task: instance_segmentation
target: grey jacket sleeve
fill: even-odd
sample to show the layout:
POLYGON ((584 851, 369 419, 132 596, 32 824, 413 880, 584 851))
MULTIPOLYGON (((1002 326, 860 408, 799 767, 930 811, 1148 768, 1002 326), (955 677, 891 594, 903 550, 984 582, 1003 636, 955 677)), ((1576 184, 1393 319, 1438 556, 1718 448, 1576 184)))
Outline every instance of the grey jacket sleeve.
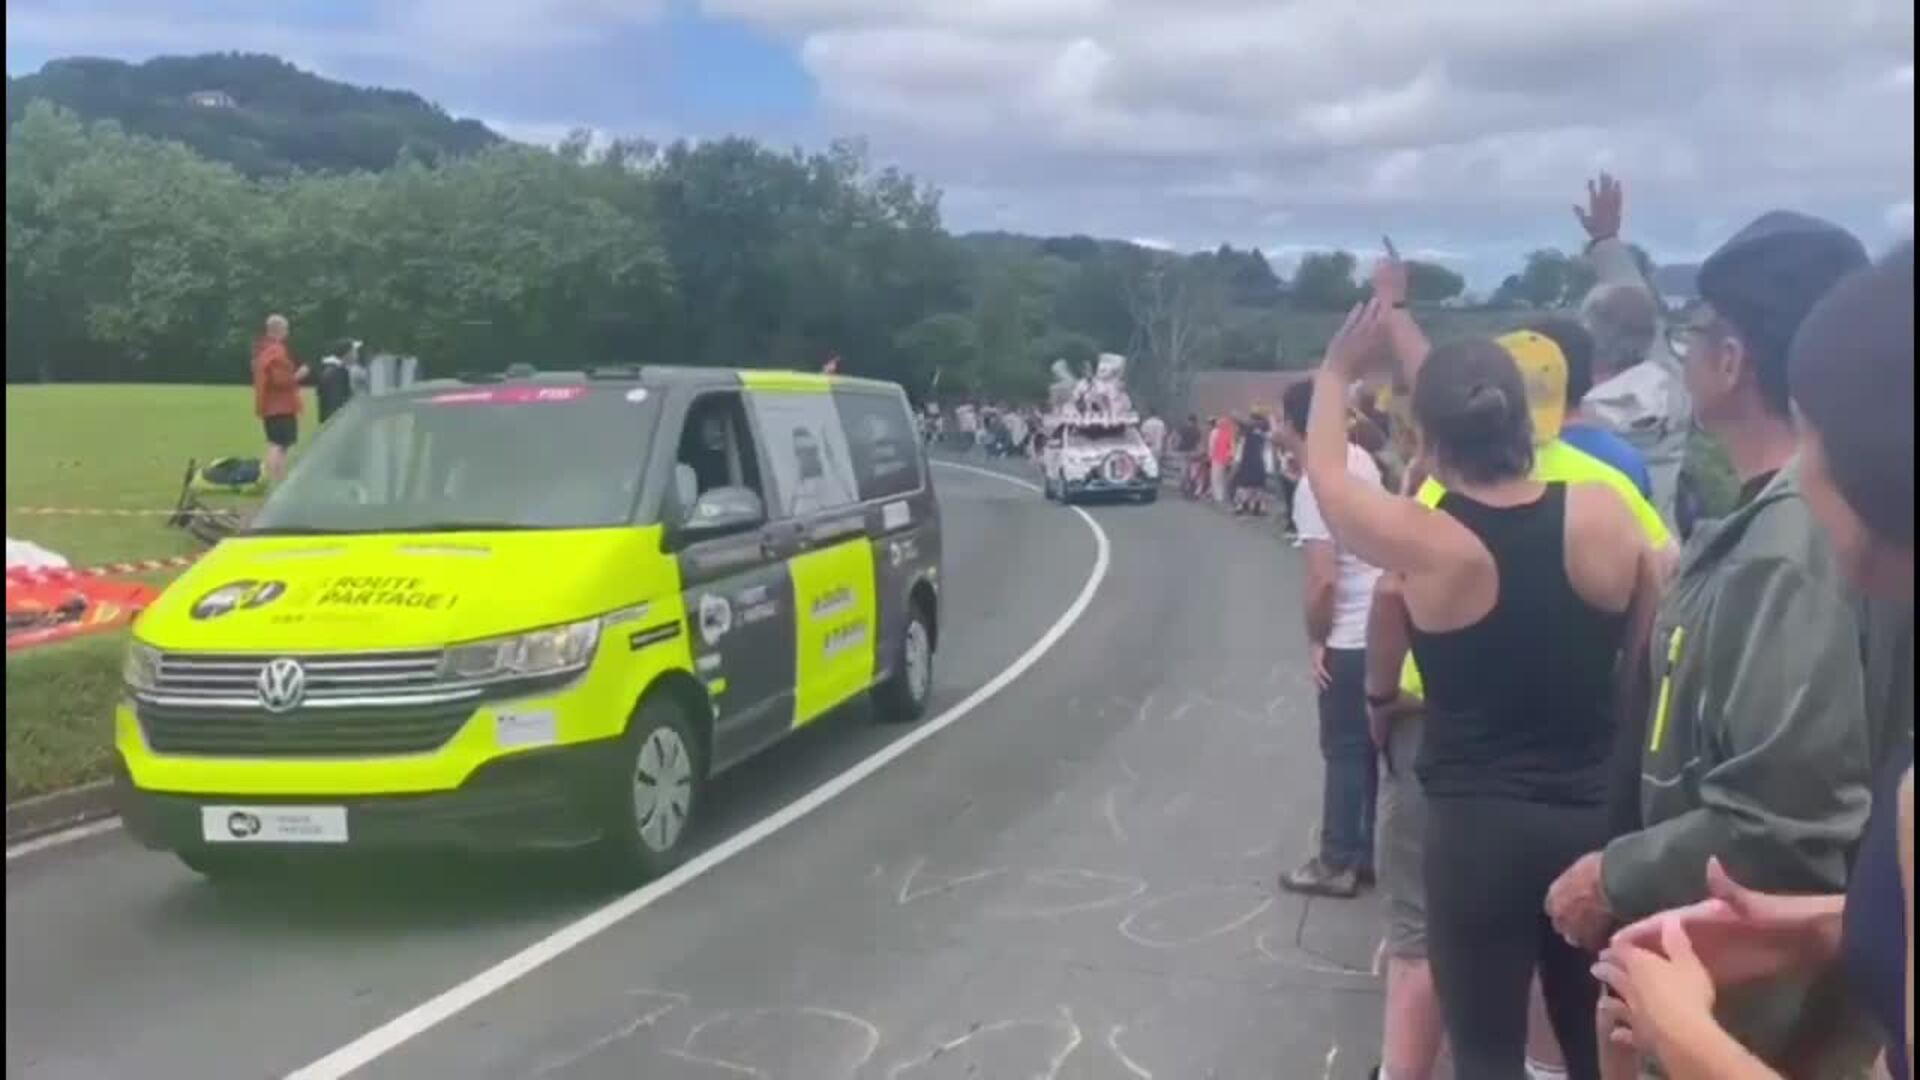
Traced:
POLYGON ((1610 906, 1628 921, 1703 899, 1705 861, 1718 855, 1736 880, 1768 892, 1836 892, 1846 886, 1848 861, 1866 823, 1871 799, 1871 760, 1858 632, 1852 606, 1840 592, 1788 559, 1762 559, 1732 569, 1701 630, 1695 677, 1673 687, 1672 708, 1697 709, 1698 760, 1682 777, 1699 776, 1694 809, 1613 841, 1604 854, 1604 880, 1610 906))

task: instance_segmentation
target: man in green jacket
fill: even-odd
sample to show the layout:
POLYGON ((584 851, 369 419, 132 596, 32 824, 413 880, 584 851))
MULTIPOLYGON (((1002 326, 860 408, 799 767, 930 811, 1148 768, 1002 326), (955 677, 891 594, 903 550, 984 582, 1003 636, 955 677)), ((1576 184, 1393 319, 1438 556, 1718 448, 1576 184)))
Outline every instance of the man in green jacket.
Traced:
MULTIPOLYGON (((1869 260, 1859 241, 1837 226, 1801 215, 1776 211, 1755 221, 1708 259, 1699 275, 1703 304, 1668 332, 1700 425, 1724 442, 1742 485, 1739 509, 1692 540, 1662 603, 1653 631, 1646 730, 1635 734, 1641 751, 1640 827, 1574 864, 1553 887, 1547 908, 1567 938, 1596 949, 1615 925, 1704 899, 1706 860, 1717 855, 1740 882, 1768 892, 1843 892, 1851 857, 1868 815, 1873 764, 1858 609, 1824 536, 1801 497, 1793 459, 1795 443, 1786 382, 1786 351, 1802 319, 1828 287, 1869 260)), ((1761 1057, 1780 1065, 1807 988, 1768 986, 1751 995, 1727 995, 1727 1027, 1761 1057)))

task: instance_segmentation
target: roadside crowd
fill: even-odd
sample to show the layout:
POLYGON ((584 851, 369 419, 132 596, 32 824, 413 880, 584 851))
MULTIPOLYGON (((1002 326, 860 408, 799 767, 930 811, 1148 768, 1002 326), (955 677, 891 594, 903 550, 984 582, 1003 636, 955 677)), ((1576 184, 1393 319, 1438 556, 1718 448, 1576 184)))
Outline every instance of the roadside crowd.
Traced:
MULTIPOLYGON (((1448 1059, 1462 1080, 1818 1077, 1911 1076, 1912 907, 1913 253, 1911 241, 1876 263, 1845 229, 1795 212, 1769 212, 1732 236, 1700 268, 1697 303, 1680 314, 1663 310, 1622 238, 1623 188, 1601 176, 1578 211, 1597 282, 1577 318, 1543 317, 1497 339, 1429 343, 1406 304, 1406 268, 1391 258, 1374 269, 1372 297, 1350 314, 1316 375, 1286 391, 1277 440, 1304 467, 1290 509, 1305 548, 1304 607, 1326 774, 1318 852, 1279 882, 1295 893, 1349 898, 1377 885, 1384 901, 1387 984, 1381 1078, 1426 1080, 1448 1059), (1695 427, 1721 443, 1741 484, 1737 506, 1678 541, 1680 467, 1695 427)), ((1219 455, 1207 455, 1217 496, 1219 455)))

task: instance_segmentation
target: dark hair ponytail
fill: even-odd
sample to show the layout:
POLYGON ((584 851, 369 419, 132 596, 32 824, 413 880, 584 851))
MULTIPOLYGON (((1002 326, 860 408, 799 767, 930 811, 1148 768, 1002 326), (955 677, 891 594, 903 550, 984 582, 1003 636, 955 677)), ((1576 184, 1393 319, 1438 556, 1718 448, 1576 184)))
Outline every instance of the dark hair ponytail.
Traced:
POLYGON ((1465 439, 1475 442, 1496 442, 1511 430, 1514 413, 1513 403, 1501 387, 1487 382, 1476 382, 1466 387, 1457 421, 1456 430, 1465 439))
POLYGON ((1413 397, 1413 415, 1441 467, 1472 483, 1493 483, 1527 477, 1533 466, 1532 427, 1522 377, 1511 354, 1491 340, 1471 339, 1436 346, 1420 370, 1413 397))

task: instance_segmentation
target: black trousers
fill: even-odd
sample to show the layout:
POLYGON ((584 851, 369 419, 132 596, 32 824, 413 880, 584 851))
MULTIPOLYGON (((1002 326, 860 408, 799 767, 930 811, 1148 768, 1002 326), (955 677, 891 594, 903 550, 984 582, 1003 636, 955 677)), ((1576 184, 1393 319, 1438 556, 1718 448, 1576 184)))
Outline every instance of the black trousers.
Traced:
POLYGON ((1424 873, 1428 904, 1429 957, 1458 1074, 1464 1080, 1524 1080, 1531 978, 1538 967, 1552 1024, 1566 1057, 1570 1080, 1599 1080, 1595 1020, 1600 986, 1590 973, 1594 957, 1561 939, 1545 912, 1545 898, 1553 881, 1580 856, 1602 848, 1609 838, 1608 807, 1557 805, 1494 797, 1430 797, 1424 873))

